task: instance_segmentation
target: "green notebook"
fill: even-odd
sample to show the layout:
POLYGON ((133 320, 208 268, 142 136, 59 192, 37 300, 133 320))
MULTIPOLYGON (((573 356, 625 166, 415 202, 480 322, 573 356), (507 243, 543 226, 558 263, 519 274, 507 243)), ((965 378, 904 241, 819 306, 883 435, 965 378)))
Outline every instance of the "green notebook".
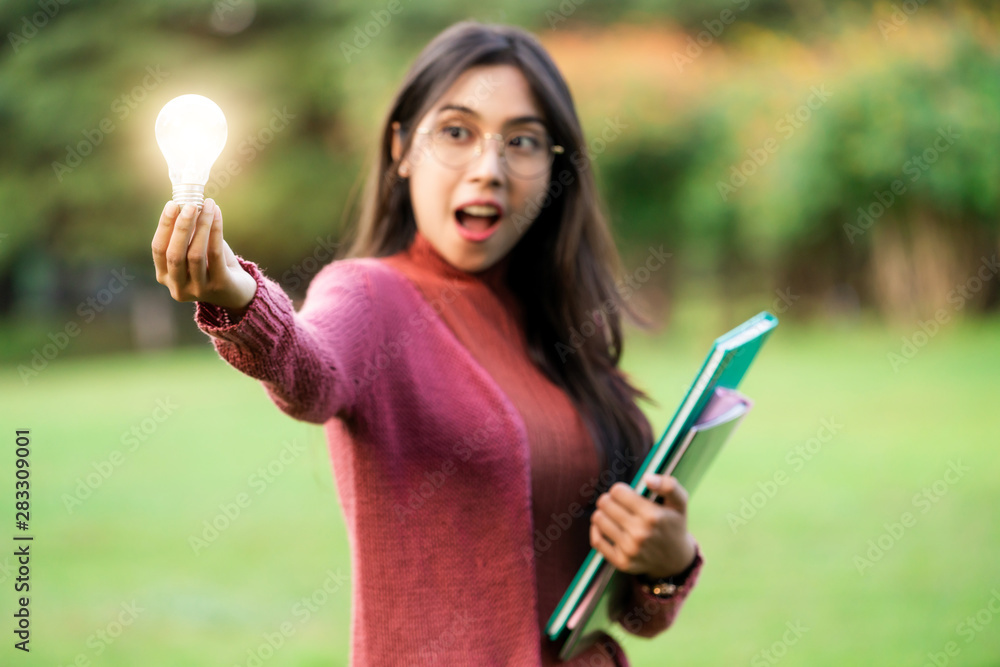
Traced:
MULTIPOLYGON (((751 400, 739 393, 736 389, 762 345, 779 321, 765 310, 715 340, 702 367, 660 439, 651 449, 631 483, 632 488, 645 497, 655 500, 656 495, 648 489, 643 479, 646 473, 653 472, 676 477, 690 494, 733 431, 753 405, 751 400)), ((621 616, 628 591, 629 577, 615 568, 593 547, 546 624, 546 634, 552 640, 562 642, 559 658, 565 661, 582 652, 602 637, 621 616)))

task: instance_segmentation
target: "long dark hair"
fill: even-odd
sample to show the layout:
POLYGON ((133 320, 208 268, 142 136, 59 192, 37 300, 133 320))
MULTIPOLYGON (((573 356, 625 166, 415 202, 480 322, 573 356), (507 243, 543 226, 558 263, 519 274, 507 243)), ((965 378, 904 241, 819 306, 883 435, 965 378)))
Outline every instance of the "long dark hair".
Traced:
POLYGON ((615 286, 621 263, 607 223, 607 215, 596 187, 571 93, 551 57, 531 34, 517 27, 462 21, 443 31, 424 48, 406 75, 382 125, 382 134, 368 179, 355 232, 341 257, 384 257, 409 247, 416 229, 407 182, 399 178, 391 150, 394 121, 401 125, 403 158, 413 142, 413 127, 462 73, 473 66, 503 64, 515 65, 523 73, 545 114, 553 140, 566 150, 553 161, 549 186, 534 223, 512 249, 507 284, 523 305, 532 360, 553 382, 565 390, 578 407, 603 459, 599 493, 618 480, 629 481, 652 444, 651 426, 635 402, 649 397, 632 386, 618 367, 622 351, 620 314, 627 313, 640 327, 649 325, 615 286))

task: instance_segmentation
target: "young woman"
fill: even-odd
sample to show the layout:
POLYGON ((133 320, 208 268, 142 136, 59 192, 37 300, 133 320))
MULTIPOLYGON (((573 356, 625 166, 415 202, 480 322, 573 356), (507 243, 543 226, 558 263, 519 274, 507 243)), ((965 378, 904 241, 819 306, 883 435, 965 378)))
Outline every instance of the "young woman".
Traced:
MULTIPOLYGON (((195 320, 227 363, 261 381, 273 403, 293 418, 324 425, 350 541, 353 568, 351 665, 559 665, 558 648, 543 628, 592 546, 628 576, 629 590, 620 624, 633 634, 650 638, 669 627, 700 573, 702 557, 686 526, 686 492, 671 478, 650 481, 662 499, 653 503, 627 485, 652 443, 651 427, 634 401, 645 395, 632 387, 618 367, 622 346, 620 313, 627 310, 629 292, 617 280, 618 258, 595 186, 571 93, 554 63, 535 37, 516 27, 461 22, 439 34, 415 60, 389 110, 350 250, 317 273, 298 312, 282 289, 252 262, 235 255, 223 239, 221 209, 208 199, 201 211, 167 202, 151 245, 158 278, 178 301, 196 301, 195 320)), ((628 665, 620 645, 608 637, 564 665, 628 665)))

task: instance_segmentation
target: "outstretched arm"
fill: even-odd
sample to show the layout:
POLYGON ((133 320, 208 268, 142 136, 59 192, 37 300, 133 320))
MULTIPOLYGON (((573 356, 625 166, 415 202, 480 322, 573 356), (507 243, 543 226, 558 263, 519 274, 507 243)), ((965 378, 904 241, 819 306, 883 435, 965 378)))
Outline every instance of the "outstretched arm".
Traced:
POLYGON ((350 260, 336 261, 324 267, 312 280, 300 311, 296 312, 290 299, 278 284, 262 273, 255 263, 238 257, 239 264, 255 279, 257 290, 249 304, 238 312, 209 303, 197 301, 194 318, 199 328, 211 337, 220 356, 240 371, 261 381, 273 402, 284 412, 297 419, 322 424, 339 413, 353 411, 361 393, 363 371, 372 343, 377 337, 371 285, 364 267, 350 260))

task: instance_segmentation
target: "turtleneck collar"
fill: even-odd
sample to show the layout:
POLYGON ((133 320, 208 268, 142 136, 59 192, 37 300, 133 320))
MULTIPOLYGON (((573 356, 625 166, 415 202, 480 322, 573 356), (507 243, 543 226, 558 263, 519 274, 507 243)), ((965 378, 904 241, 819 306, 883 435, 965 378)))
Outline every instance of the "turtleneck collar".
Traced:
POLYGON ((417 230, 411 243, 406 253, 414 264, 446 278, 467 283, 479 282, 484 284, 496 292, 508 295, 510 291, 506 285, 506 275, 510 260, 509 252, 495 264, 482 271, 471 273, 458 268, 449 263, 438 251, 426 237, 417 230))

